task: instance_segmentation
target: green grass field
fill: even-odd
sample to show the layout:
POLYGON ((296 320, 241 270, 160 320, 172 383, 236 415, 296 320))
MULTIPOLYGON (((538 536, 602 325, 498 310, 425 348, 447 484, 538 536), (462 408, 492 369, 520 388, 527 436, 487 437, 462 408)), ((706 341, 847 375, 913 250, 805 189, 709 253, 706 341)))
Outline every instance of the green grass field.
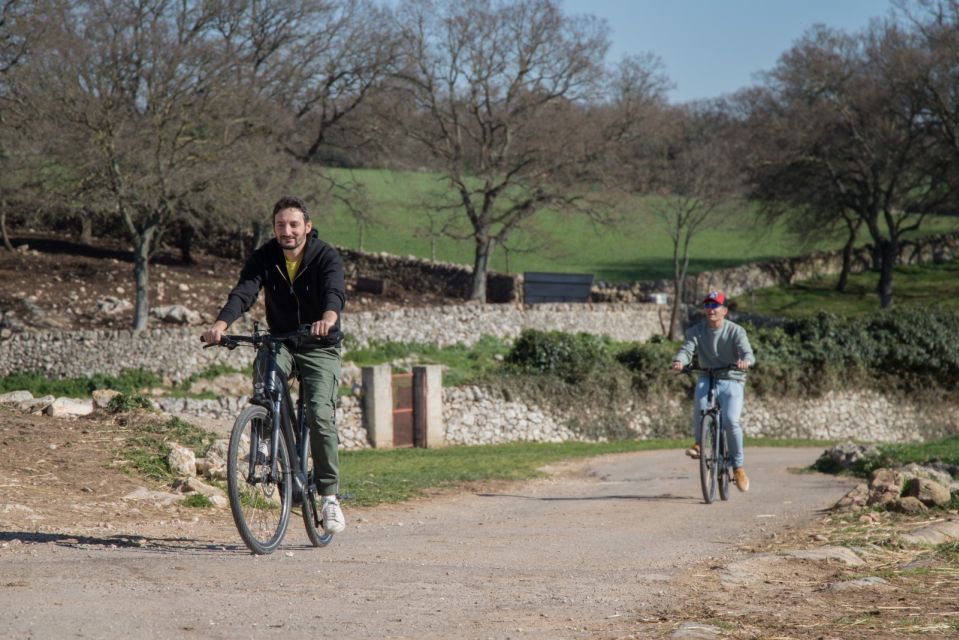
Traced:
MULTIPOLYGON (((520 230, 513 239, 508 268, 505 254, 500 247, 494 251, 491 269, 504 272, 549 271, 572 273, 594 273, 597 280, 616 282, 669 278, 672 274, 672 245, 663 223, 649 208, 649 199, 636 197, 619 203, 614 210, 621 222, 615 227, 597 226, 586 219, 547 211, 538 217, 534 227, 520 230), (538 248, 533 252, 523 251, 533 246, 538 248)), ((363 185, 368 195, 370 211, 379 222, 364 232, 363 250, 430 258, 428 203, 441 202, 451 194, 441 176, 424 172, 394 172, 382 170, 330 170, 339 181, 354 180, 363 185)), ((723 226, 701 231, 691 242, 691 273, 733 266, 744 262, 799 255, 812 250, 839 248, 842 243, 842 236, 805 247, 778 226, 771 226, 758 219, 753 208, 723 212, 723 226)), ((359 247, 359 229, 343 205, 334 206, 332 219, 317 218, 322 236, 336 244, 351 248, 359 247)), ((435 256, 440 260, 471 265, 473 260, 472 241, 438 237, 435 256)), ((959 217, 926 221, 923 233, 940 233, 959 229, 959 217)), ((460 232, 465 233, 467 228, 463 214, 457 210, 460 232)))
MULTIPOLYGON (((808 316, 824 311, 841 316, 860 316, 873 313, 879 308, 879 298, 876 292, 877 274, 867 272, 851 275, 846 291, 842 293, 835 291, 836 277, 820 278, 787 286, 779 286, 750 292, 736 299, 736 311, 754 314, 783 317, 808 316)), ((959 311, 959 259, 950 262, 925 265, 908 265, 895 268, 893 278, 893 308, 915 305, 940 305, 948 309, 959 311)))

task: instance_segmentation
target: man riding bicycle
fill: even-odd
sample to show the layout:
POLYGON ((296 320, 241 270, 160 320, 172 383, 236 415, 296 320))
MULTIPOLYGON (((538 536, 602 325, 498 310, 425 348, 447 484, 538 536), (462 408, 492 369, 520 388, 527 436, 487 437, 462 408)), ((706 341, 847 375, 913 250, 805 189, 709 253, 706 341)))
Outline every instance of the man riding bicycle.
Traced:
MULTIPOLYGON (((672 363, 671 370, 680 372, 691 363, 695 353, 700 367, 705 369, 725 367, 731 365, 736 368, 720 374, 717 384, 717 398, 722 408, 722 424, 727 431, 729 452, 733 460, 735 484, 740 491, 748 491, 749 481, 744 468, 743 438, 740 420, 744 399, 744 385, 748 368, 756 362, 744 327, 725 319, 728 312, 726 297, 722 291, 710 291, 703 303, 706 320, 691 326, 687 332, 685 341, 672 363)), ((700 418, 706 407, 708 388, 708 378, 702 375, 696 383, 693 413, 694 443, 685 453, 696 460, 700 456, 701 430, 700 418)))
MULTIPOLYGON (((311 435, 310 439, 317 492, 323 497, 321 510, 324 529, 329 533, 339 533, 345 529, 345 520, 337 498, 339 480, 338 439, 334 418, 341 366, 341 344, 340 317, 346 300, 343 264, 335 248, 321 240, 312 225, 307 207, 301 199, 291 196, 279 198, 273 208, 273 226, 275 237, 255 251, 244 265, 237 283, 213 325, 201 337, 207 344, 217 344, 232 322, 253 306, 261 289, 265 290, 266 318, 271 331, 282 332, 296 330, 300 325, 310 324, 310 337, 292 349, 283 344, 277 356, 277 366, 288 378, 295 363, 300 378, 311 435)), ((266 351, 261 351, 254 365, 254 384, 261 382, 259 372, 265 368, 266 351)))

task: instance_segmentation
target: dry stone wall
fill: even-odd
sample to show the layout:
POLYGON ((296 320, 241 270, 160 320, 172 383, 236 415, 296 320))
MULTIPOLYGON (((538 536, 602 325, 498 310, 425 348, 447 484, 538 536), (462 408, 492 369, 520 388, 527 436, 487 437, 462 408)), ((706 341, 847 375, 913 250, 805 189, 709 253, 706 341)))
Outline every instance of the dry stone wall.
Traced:
MULTIPOLYGON (((663 331, 663 307, 655 305, 593 304, 578 305, 564 304, 527 306, 508 304, 465 304, 426 308, 414 308, 380 312, 366 312, 344 315, 344 329, 355 345, 363 347, 374 341, 417 342, 444 346, 460 343, 471 346, 485 334, 513 340, 524 328, 605 334, 616 340, 644 340, 663 331)), ((102 374, 113 375, 124 369, 142 368, 179 381, 205 369, 216 362, 242 369, 250 363, 253 352, 243 345, 232 351, 220 348, 202 349, 198 328, 171 328, 134 333, 130 331, 27 331, 15 333, 0 343, 0 377, 17 372, 37 371, 53 378, 68 378, 102 374)), ((231 328, 239 333, 250 328, 240 321, 231 328)))
MULTIPOLYGON (((883 442, 906 442, 928 440, 959 432, 959 402, 932 406, 909 401, 894 401, 875 392, 846 391, 830 393, 820 398, 798 399, 747 398, 742 420, 744 432, 749 437, 826 439, 883 442)), ((603 440, 602 436, 586 433, 576 425, 589 425, 591 411, 585 406, 575 415, 562 415, 550 408, 506 397, 501 393, 478 387, 465 387, 444 391, 444 414, 448 442, 455 444, 495 444, 518 441, 557 442, 572 440, 603 440)), ((667 437, 692 437, 691 401, 676 396, 648 402, 634 402, 619 408, 616 418, 638 438, 667 437)))

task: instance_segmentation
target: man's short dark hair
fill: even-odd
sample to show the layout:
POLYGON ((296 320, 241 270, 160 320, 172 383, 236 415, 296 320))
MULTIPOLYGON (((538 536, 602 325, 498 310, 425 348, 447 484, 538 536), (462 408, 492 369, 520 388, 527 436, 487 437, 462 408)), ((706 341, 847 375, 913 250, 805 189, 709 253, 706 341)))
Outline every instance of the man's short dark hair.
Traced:
POLYGON ((296 196, 287 195, 280 198, 275 204, 273 208, 273 219, 275 220, 276 215, 281 211, 288 208, 296 209, 301 211, 305 222, 309 222, 310 218, 308 209, 304 201, 296 196))

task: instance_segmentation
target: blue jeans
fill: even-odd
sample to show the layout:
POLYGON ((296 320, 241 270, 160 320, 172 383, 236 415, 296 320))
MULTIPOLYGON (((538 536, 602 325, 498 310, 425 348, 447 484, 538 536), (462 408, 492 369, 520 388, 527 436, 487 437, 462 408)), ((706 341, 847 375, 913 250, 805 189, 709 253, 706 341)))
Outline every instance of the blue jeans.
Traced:
MULTIPOLYGON (((716 395, 717 400, 721 407, 722 423, 727 435, 727 441, 730 456, 733 461, 734 468, 740 468, 744 465, 743 438, 740 417, 744 400, 744 384, 739 380, 717 380, 716 395)), ((701 376, 696 384, 693 414, 693 425, 695 441, 701 444, 701 424, 702 412, 706 409, 709 384, 708 377, 701 376)))

